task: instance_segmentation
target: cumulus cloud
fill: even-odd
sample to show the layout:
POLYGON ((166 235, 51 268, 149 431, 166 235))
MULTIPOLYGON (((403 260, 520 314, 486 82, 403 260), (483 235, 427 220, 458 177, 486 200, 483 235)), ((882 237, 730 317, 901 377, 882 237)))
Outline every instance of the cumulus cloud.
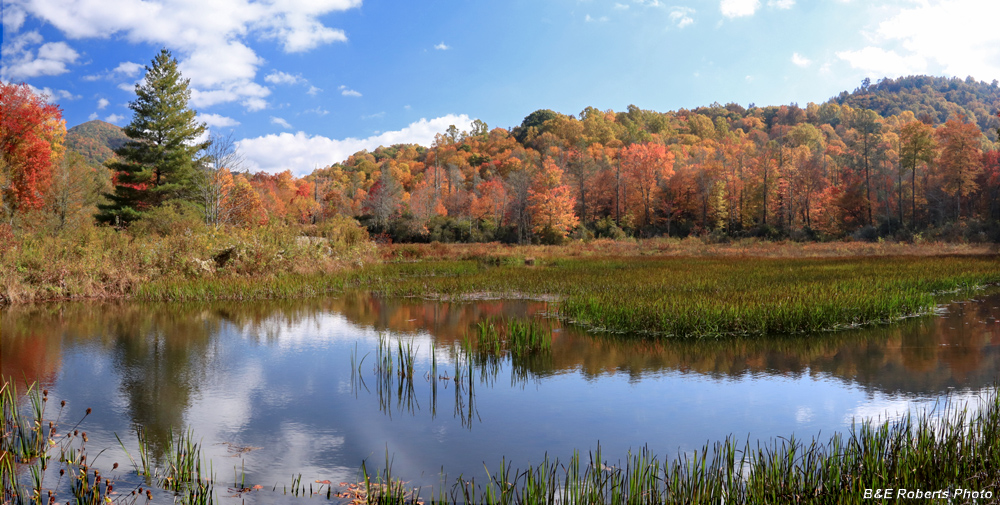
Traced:
POLYGON ((811 60, 803 56, 796 52, 791 56, 791 62, 797 66, 804 68, 809 66, 812 62, 811 60))
MULTIPOLYGON (((927 71, 923 62, 932 62, 940 66, 945 73, 961 77, 972 75, 983 80, 1000 79, 1000 33, 996 30, 995 21, 1000 15, 1000 3, 974 0, 928 0, 903 9, 888 19, 880 23, 876 33, 885 42, 896 43, 888 48, 897 50, 900 59, 907 63, 905 70, 927 71)), ((887 50, 885 43, 877 45, 887 50)))
POLYGON ((609 20, 610 19, 606 16, 602 16, 598 18, 593 18, 588 13, 585 17, 585 22, 605 22, 609 20))
MULTIPOLYGON (((21 26, 20 12, 31 15, 61 31, 69 39, 120 37, 130 43, 170 47, 181 62, 181 71, 191 80, 192 88, 207 99, 200 106, 221 101, 238 102, 251 109, 267 107, 260 89, 251 85, 263 60, 243 42, 253 38, 275 40, 288 53, 306 51, 323 44, 346 41, 347 37, 343 30, 326 27, 321 20, 328 14, 361 6, 361 0, 322 0, 285 2, 245 0, 100 0, 5 0, 5 29, 21 26), (7 12, 15 13, 8 23, 7 12)), ((64 47, 50 46, 45 51, 49 59, 32 66, 18 60, 16 67, 4 54, 4 73, 12 76, 55 75, 65 72, 65 64, 75 62, 75 56, 64 47)))
POLYGON ((720 5, 721 14, 729 18, 734 18, 746 16, 752 16, 760 6, 760 0, 721 0, 720 5))
POLYGON ((282 127, 286 129, 292 129, 292 126, 283 118, 271 116, 270 121, 271 123, 282 127))
POLYGON ((65 42, 50 42, 42 44, 43 38, 36 30, 12 37, 10 41, 3 45, 2 53, 4 64, 0 74, 0 78, 9 81, 16 81, 35 77, 60 75, 69 72, 67 65, 75 63, 80 55, 65 42))
POLYGON ((683 28, 694 23, 692 16, 695 12, 694 9, 686 7, 675 7, 670 11, 669 17, 672 23, 679 28, 683 28))
POLYGON ((105 121, 112 123, 117 124, 126 119, 126 117, 122 115, 115 114, 111 114, 105 118, 105 121))
POLYGON ((232 127, 240 125, 240 122, 232 118, 216 114, 199 114, 196 119, 197 121, 202 122, 211 127, 216 127, 221 128, 232 127))
POLYGON ((322 89, 312 85, 310 85, 307 94, 314 96, 318 94, 318 93, 322 91, 322 89))
POLYGON ((97 108, 98 110, 102 110, 108 106, 110 102, 106 99, 104 98, 100 98, 97 104, 97 108))
POLYGON ((440 43, 435 45, 433 49, 440 50, 446 50, 450 49, 450 46, 446 45, 443 41, 440 43))
POLYGON ((75 95, 68 91, 59 89, 54 90, 48 87, 38 88, 29 84, 28 86, 34 94, 42 96, 48 103, 56 104, 59 100, 74 100, 82 97, 79 95, 75 95))
POLYGON ((309 135, 303 132, 272 134, 238 141, 238 147, 247 160, 248 168, 253 171, 261 170, 273 173, 289 170, 298 175, 304 175, 318 166, 325 166, 345 160, 352 154, 363 149, 373 150, 378 147, 401 143, 413 143, 427 146, 433 142, 435 134, 445 131, 449 125, 455 125, 461 130, 471 130, 471 119, 466 115, 449 114, 432 120, 422 119, 399 130, 386 132, 363 139, 349 138, 341 140, 333 139, 318 135, 309 135))
POLYGON ((894 51, 871 46, 855 51, 843 51, 835 53, 839 58, 849 63, 852 67, 863 71, 870 77, 892 77, 923 73, 927 70, 927 61, 923 56, 913 54, 905 56, 898 54, 894 51))
POLYGON ((795 5, 795 0, 768 0, 767 4, 769 7, 773 7, 779 9, 789 9, 795 5))
POLYGON ((614 4, 614 9, 621 10, 625 10, 629 9, 629 5, 615 2, 617 3, 614 4))
POLYGON ((266 82, 274 84, 296 84, 304 81, 300 75, 293 75, 280 71, 274 70, 264 78, 266 82))
POLYGON ((349 88, 345 85, 341 85, 338 89, 340 89, 343 96, 357 97, 361 97, 363 95, 359 92, 349 88))
POLYGON ((122 62, 112 71, 115 73, 127 77, 136 77, 140 71, 144 69, 144 65, 143 64, 128 61, 122 62))
POLYGON ((99 116, 98 115, 95 111, 94 113, 92 113, 88 116, 88 120, 94 120, 98 119, 99 116))

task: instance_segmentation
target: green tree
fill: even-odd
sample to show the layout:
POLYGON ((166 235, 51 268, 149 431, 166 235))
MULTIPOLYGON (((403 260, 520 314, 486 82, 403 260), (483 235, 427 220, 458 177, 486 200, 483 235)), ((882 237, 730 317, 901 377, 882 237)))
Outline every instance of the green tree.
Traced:
POLYGON ((169 201, 190 200, 195 196, 192 190, 196 180, 199 152, 207 148, 209 142, 195 142, 206 130, 205 124, 196 122, 196 112, 187 106, 191 93, 188 88, 189 80, 183 79, 177 67, 177 61, 168 50, 162 49, 146 69, 145 79, 135 86, 136 99, 128 104, 134 113, 131 123, 122 130, 131 140, 115 151, 120 159, 107 165, 115 175, 114 193, 106 195, 109 200, 108 204, 99 206, 98 221, 124 226, 139 218, 143 212, 169 201))

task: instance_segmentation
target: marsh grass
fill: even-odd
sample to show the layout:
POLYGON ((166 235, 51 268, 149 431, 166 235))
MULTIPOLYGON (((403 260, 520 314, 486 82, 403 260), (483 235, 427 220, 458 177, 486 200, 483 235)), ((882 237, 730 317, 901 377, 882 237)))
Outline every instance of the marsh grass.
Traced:
POLYGON ((645 333, 683 337, 753 336, 834 330, 885 322, 932 311, 943 293, 965 293, 1000 282, 1000 263, 995 256, 949 256, 937 257, 897 256, 889 257, 773 259, 767 258, 616 258, 552 259, 535 266, 482 268, 472 261, 445 261, 381 265, 355 274, 350 283, 383 295, 435 297, 440 299, 517 298, 556 299, 559 316, 596 329, 614 332, 645 333))
MULTIPOLYGON (((437 491, 430 489, 430 503, 498 504, 757 504, 761 503, 858 504, 872 501, 863 497, 865 489, 948 491, 952 503, 995 503, 1000 484, 1000 402, 995 389, 983 396, 977 410, 945 400, 937 409, 882 422, 859 420, 846 435, 836 434, 825 443, 816 438, 806 443, 792 437, 754 445, 731 438, 669 460, 660 460, 647 448, 628 453, 623 459, 613 463, 605 459, 599 446, 586 460, 575 452, 566 463, 546 456, 541 463, 515 471, 506 460, 484 481, 459 477, 447 492, 445 482, 437 491)), ((399 504, 417 503, 418 492, 402 493, 405 485, 386 470, 374 472, 382 477, 380 485, 370 487, 364 503, 399 504)), ((902 499, 893 502, 927 502, 902 499)))
POLYGON ((498 357, 509 356, 513 359, 517 359, 537 354, 551 352, 552 336, 551 328, 547 327, 540 321, 533 319, 500 318, 499 320, 489 319, 477 323, 474 341, 465 340, 463 347, 468 352, 498 357))

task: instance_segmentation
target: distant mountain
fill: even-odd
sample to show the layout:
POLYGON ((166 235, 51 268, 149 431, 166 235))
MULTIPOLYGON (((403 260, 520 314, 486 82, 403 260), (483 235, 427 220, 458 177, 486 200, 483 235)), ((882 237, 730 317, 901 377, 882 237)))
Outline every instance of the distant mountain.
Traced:
POLYGON ((996 138, 995 130, 1000 124, 996 115, 1000 106, 1000 87, 997 80, 987 83, 969 78, 963 79, 919 75, 881 80, 876 83, 865 82, 851 93, 845 91, 831 99, 832 102, 874 110, 884 117, 895 115, 907 110, 912 111, 919 119, 922 115, 933 124, 943 123, 949 119, 963 115, 975 123, 992 139, 996 138))
POLYGON ((129 140, 120 127, 100 120, 94 120, 72 127, 67 131, 66 140, 66 147, 83 155, 90 163, 102 165, 115 155, 113 151, 121 146, 129 140))

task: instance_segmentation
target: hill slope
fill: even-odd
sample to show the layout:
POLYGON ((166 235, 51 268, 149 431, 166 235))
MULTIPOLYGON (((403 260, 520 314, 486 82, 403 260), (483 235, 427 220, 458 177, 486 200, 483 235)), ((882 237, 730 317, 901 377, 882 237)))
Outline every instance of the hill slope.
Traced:
POLYGON ((102 165, 115 155, 113 151, 128 141, 128 137, 123 133, 120 127, 100 120, 94 120, 73 127, 67 131, 66 140, 66 145, 68 149, 78 152, 86 158, 89 163, 102 165))
POLYGON ((932 124, 942 124, 950 118, 964 115, 979 126, 989 138, 996 140, 995 131, 1000 122, 996 115, 1000 106, 1000 86, 995 79, 992 83, 978 82, 969 77, 964 79, 920 75, 881 80, 874 84, 864 84, 850 93, 844 91, 829 101, 836 103, 871 109, 886 117, 910 110, 917 116, 926 115, 932 124))

